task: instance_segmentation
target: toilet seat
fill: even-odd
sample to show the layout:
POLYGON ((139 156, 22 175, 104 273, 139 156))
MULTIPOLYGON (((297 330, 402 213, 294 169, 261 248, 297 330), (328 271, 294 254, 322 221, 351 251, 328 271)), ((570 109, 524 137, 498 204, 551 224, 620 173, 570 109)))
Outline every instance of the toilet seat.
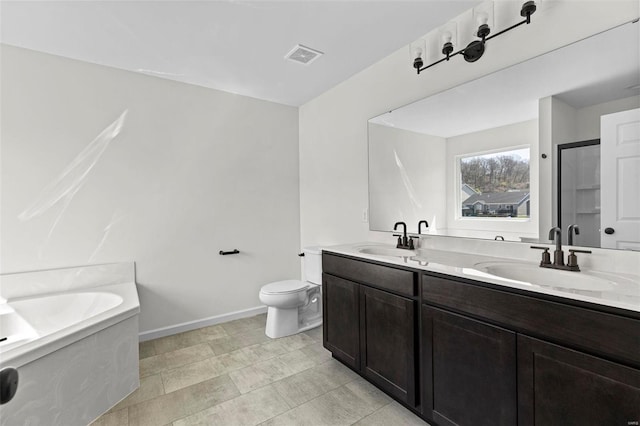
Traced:
POLYGON ((261 293, 266 294, 272 295, 283 294, 290 294, 305 291, 309 288, 309 283, 305 281, 295 280, 286 280, 265 284, 261 289, 261 293))

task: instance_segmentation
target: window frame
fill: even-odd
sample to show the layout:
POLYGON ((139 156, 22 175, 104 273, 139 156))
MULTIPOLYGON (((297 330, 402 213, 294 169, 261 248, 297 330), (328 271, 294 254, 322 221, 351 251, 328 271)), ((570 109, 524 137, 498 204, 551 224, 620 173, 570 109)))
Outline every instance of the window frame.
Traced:
POLYGON ((475 222, 479 221, 498 222, 528 222, 532 220, 533 211, 530 211, 529 217, 525 218, 513 217, 494 217, 486 216, 482 217, 472 216, 462 216, 462 209, 461 189, 462 185, 461 160, 465 158, 474 157, 478 157, 486 155, 525 149, 529 150, 529 202, 531 202, 531 160, 532 144, 521 144, 516 145, 487 150, 459 154, 454 156, 454 165, 455 181, 457 190, 455 190, 455 212, 454 219, 457 221, 471 221, 475 222))

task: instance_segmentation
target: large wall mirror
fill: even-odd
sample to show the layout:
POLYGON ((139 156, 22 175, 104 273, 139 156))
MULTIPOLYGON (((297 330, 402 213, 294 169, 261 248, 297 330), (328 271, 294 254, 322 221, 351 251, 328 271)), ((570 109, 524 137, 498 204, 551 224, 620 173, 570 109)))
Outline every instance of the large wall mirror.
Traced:
MULTIPOLYGON (((373 118, 368 121, 370 230, 391 232, 396 221, 406 221, 409 232, 418 233, 418 221, 426 220, 430 226, 422 234, 510 240, 527 242, 547 241, 549 226, 562 226, 565 245, 568 225, 576 225, 579 233, 573 236, 573 245, 640 250, 640 23, 626 24, 373 118)), ((439 66, 469 66, 463 63, 445 63, 439 66)))

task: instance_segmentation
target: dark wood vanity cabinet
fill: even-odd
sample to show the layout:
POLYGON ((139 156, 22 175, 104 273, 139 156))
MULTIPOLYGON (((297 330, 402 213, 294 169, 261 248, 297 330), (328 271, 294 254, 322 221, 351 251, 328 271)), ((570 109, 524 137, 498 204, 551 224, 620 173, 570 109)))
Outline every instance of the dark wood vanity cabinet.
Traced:
POLYGON ((441 425, 514 426, 517 422, 516 377, 516 333, 496 326, 429 306, 422 305, 423 393, 423 414, 441 425))
POLYGON ((337 358, 435 426, 500 425, 536 426, 571 425, 637 425, 640 420, 640 316, 635 313, 511 289, 456 277, 325 253, 323 259, 324 346, 337 358))
POLYGON ((547 425, 551 426, 594 425, 637 425, 640 420, 640 370, 635 369, 537 339, 518 335, 518 388, 519 426, 547 425))
POLYGON ((416 352, 417 340, 415 324, 417 317, 417 302, 403 297, 362 285, 360 289, 360 338, 361 374, 396 398, 410 405, 415 406, 415 395, 416 375, 415 364, 417 360, 416 352))
POLYGON ((626 425, 640 421, 640 343, 640 320, 629 317, 503 290, 467 281, 423 274, 422 279, 422 324, 423 414, 441 425, 517 425, 521 426, 626 425))
POLYGON ((330 255, 323 255, 324 346, 337 358, 392 396, 411 407, 415 407, 417 400, 417 332, 418 310, 417 293, 417 273, 330 255))
POLYGON ((332 352, 333 356, 354 369, 358 369, 360 364, 360 347, 359 342, 360 338, 359 315, 359 285, 354 282, 323 273, 322 297, 323 301, 323 339, 324 347, 332 352))

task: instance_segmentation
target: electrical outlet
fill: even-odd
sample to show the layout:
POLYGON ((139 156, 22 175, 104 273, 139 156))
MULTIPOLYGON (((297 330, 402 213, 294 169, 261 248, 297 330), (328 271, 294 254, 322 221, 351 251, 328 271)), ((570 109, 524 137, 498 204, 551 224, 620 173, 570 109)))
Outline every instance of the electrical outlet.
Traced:
POLYGON ((369 219, 368 214, 368 208, 364 208, 362 212, 362 222, 364 223, 368 223, 369 219))

